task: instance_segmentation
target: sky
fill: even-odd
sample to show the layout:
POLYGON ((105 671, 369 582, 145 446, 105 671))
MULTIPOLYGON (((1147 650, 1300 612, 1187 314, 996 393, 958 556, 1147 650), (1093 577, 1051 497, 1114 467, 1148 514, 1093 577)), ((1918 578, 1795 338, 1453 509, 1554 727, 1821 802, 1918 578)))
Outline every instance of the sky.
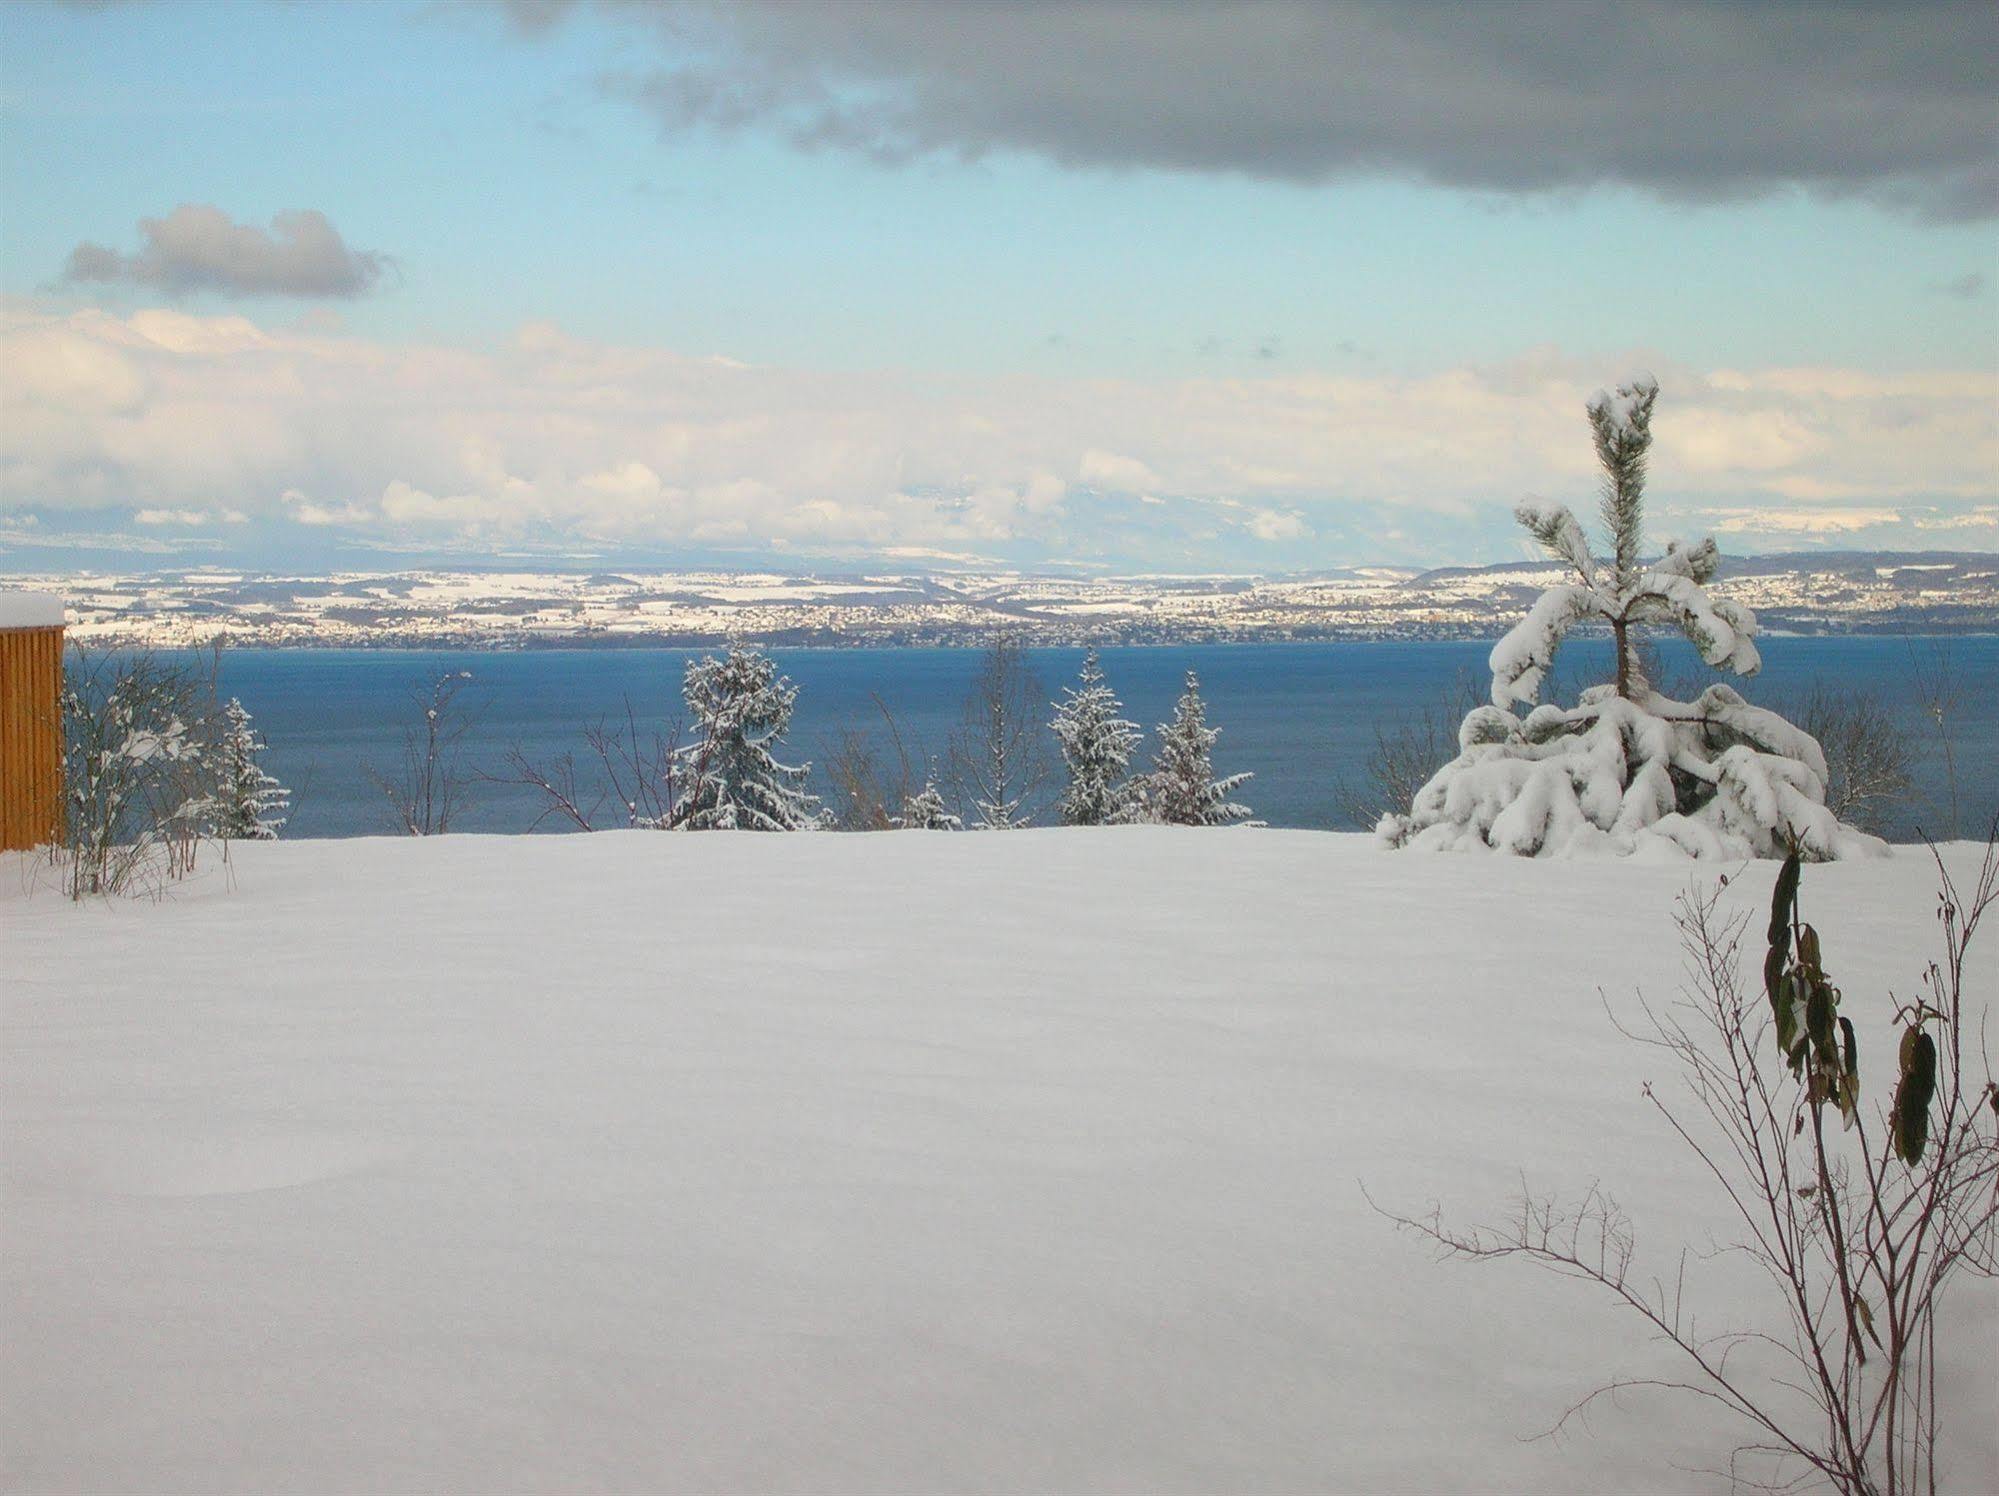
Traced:
POLYGON ((1714 534, 1728 551, 1999 548, 1999 8, 1777 0, 1571 0, 1466 8, 1419 0, 1022 0, 429 0, 29 3, 0 6, 0 570, 218 565, 369 570, 416 563, 1243 572, 1513 560, 1532 551, 1510 514, 1526 498, 1594 504, 1586 399, 1643 373, 1662 384, 1648 513, 1656 540, 1714 534))

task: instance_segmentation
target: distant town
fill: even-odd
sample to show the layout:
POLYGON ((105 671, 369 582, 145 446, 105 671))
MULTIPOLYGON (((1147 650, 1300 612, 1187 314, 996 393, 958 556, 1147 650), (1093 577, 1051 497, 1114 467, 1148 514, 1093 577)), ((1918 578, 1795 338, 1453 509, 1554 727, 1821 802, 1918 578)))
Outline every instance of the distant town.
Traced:
MULTIPOLYGON (((10 577, 0 585, 55 592, 66 604, 72 639, 88 643, 149 646, 566 648, 704 644, 732 638, 815 646, 975 645, 1001 632, 1031 644, 1467 638, 1499 633, 1560 573, 1552 562, 1424 570, 1381 567, 1263 578, 1154 576, 1071 578, 1013 573, 960 574, 607 571, 421 571, 300 576, 213 569, 10 577)), ((1820 553, 1727 559, 1716 590, 1756 610, 1766 631, 1804 633, 1999 632, 1999 557, 1983 553, 1820 553)))

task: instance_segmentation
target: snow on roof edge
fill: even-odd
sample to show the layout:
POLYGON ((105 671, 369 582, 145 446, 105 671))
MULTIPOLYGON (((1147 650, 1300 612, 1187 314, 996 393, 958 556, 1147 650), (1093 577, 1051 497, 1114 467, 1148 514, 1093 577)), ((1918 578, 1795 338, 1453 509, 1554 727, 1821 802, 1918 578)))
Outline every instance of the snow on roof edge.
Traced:
POLYGON ((15 591, 0 592, 0 629, 62 627, 66 621, 62 599, 54 594, 15 591))

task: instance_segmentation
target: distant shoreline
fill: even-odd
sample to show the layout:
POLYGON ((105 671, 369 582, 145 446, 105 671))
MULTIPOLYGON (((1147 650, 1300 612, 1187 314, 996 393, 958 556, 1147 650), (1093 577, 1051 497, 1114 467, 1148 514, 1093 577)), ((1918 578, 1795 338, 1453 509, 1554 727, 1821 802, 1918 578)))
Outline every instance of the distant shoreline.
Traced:
MULTIPOLYGON (((223 637, 191 641, 105 634, 72 641, 92 648, 141 649, 390 653, 486 652, 583 654, 720 648, 737 642, 771 649, 852 652, 911 650, 978 650, 1004 634, 1029 649, 1152 648, 1350 644, 1459 644, 1497 641, 1505 629, 1410 632, 1254 632, 1128 636, 1113 631, 1057 637, 996 627, 944 637, 798 637, 747 630, 695 635, 632 635, 606 639, 583 636, 411 638, 240 640, 223 637)), ((1768 639, 1900 638, 1909 639, 1999 639, 1999 628, 1985 623, 1956 628, 1871 622, 1854 626, 1810 628, 1763 627, 1758 637, 1768 639)), ((1576 638, 1594 637, 1588 630, 1577 630, 1576 638)))
MULTIPOLYGON (((787 649, 977 648, 1001 633, 1031 646, 1183 647, 1190 644, 1457 641, 1498 638, 1544 593, 1570 579, 1557 563, 1514 563, 1413 573, 1378 567, 1324 575, 1232 579, 1058 578, 1011 573, 590 573, 416 571, 300 577, 265 573, 146 573, 21 577, 15 584, 61 595, 76 639, 135 647, 205 647, 216 638, 274 648, 597 650, 704 648, 739 639, 787 649)), ((1816 557, 1737 558, 1725 562, 1716 592, 1756 614, 1765 633, 1795 637, 1999 633, 1999 557, 1959 554, 1841 553, 1816 557)))

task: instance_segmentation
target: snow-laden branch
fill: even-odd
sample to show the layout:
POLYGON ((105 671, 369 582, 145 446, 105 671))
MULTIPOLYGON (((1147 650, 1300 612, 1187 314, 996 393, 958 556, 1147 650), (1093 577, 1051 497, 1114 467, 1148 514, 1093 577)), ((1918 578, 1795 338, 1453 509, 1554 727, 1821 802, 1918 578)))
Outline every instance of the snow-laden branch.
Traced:
POLYGON ((1596 569, 1586 536, 1579 523, 1567 505, 1526 502, 1516 507, 1514 513, 1517 520, 1556 558, 1567 561, 1576 571, 1584 585, 1592 587, 1596 584, 1596 569))
POLYGON ((1608 687, 1593 688, 1576 708, 1542 705, 1522 719, 1498 707, 1480 707, 1466 717, 1460 735, 1460 754, 1419 790, 1408 814, 1384 817, 1378 832, 1392 845, 1437 850, 1496 850, 1524 856, 1649 855, 1733 858, 1784 856, 1794 845, 1814 859, 1885 854, 1885 843, 1839 822, 1824 804, 1826 764, 1818 743, 1774 713, 1751 706, 1729 687, 1716 683, 1690 703, 1653 695, 1627 701, 1608 687))
POLYGON ((1677 624, 1710 665, 1752 677, 1761 667, 1760 655, 1752 640, 1757 626, 1753 613, 1724 599, 1710 597, 1702 586, 1687 575, 1677 573, 1660 566, 1644 573, 1625 616, 1641 619, 1662 614, 1677 624))
POLYGON ((1577 623, 1592 619, 1605 620, 1610 616, 1605 610, 1602 595, 1590 585, 1567 585, 1550 588, 1541 595, 1527 615, 1494 646, 1487 661, 1492 674, 1491 696, 1495 706, 1503 709, 1517 702, 1531 704, 1537 700, 1541 685, 1560 643, 1577 623))

